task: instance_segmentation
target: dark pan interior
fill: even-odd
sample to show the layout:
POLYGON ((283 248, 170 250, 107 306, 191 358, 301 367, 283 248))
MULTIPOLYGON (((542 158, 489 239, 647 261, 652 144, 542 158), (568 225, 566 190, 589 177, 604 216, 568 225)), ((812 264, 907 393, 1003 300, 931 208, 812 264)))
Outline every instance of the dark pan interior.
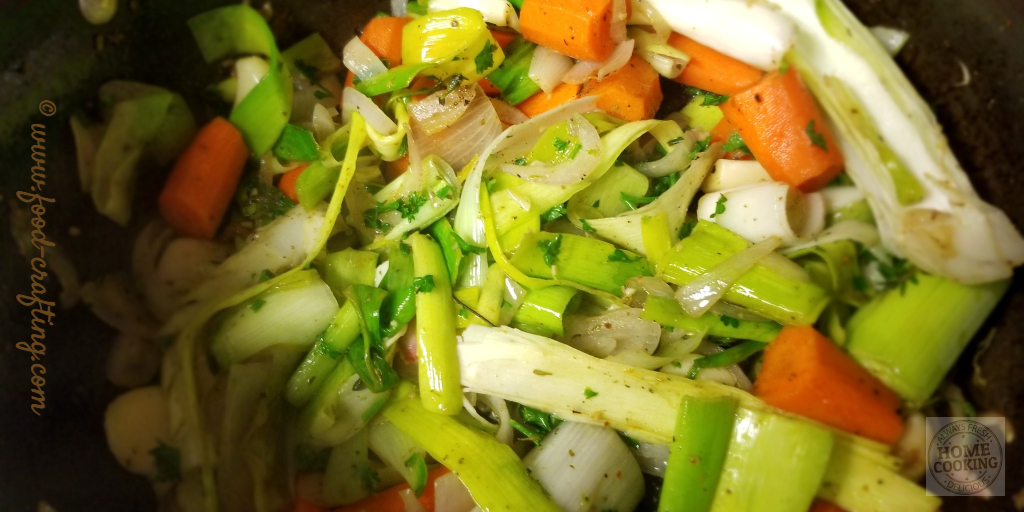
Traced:
MULTIPOLYGON (((204 66, 184 22, 189 16, 226 2, 218 0, 123 0, 114 22, 99 28, 88 25, 77 12, 77 2, 64 0, 4 0, 0 4, 0 194, 7 202, 30 185, 30 124, 43 123, 46 128, 46 194, 57 201, 46 213, 45 234, 71 256, 83 280, 128 267, 133 236, 155 213, 152 202, 164 174, 160 169, 145 170, 140 180, 132 225, 125 229, 96 214, 88 198, 79 191, 68 116, 87 107, 99 84, 117 77, 159 84, 184 93, 201 120, 215 113, 198 94, 213 76, 214 66, 204 66), (55 102, 58 114, 45 118, 37 108, 42 99, 55 102)), ((114 333, 82 307, 58 313, 46 334, 46 410, 38 417, 30 409, 30 358, 14 344, 28 339, 28 309, 15 302, 15 295, 29 291, 29 263, 17 253, 10 235, 7 208, 0 208, 0 459, 0 511, 34 511, 42 498, 61 511, 150 511, 156 507, 148 482, 121 471, 105 446, 102 418, 106 404, 120 391, 104 381, 104 361, 114 333)), ((1024 226, 1024 180, 1020 175, 1024 147, 1019 138, 1024 128, 1024 5, 1018 0, 849 0, 850 6, 869 24, 884 24, 910 30, 913 38, 898 59, 938 113, 954 148, 984 197, 1006 210, 1018 226, 1024 226), (971 72, 970 84, 962 85, 961 62, 971 72)), ((972 383, 972 346, 953 373, 980 411, 999 411, 1018 427, 1024 425, 1024 381, 1018 374, 1024 363, 1024 287, 1018 275, 1011 292, 982 333, 997 329, 993 343, 977 360, 988 385, 972 383)), ((319 31, 338 51, 358 26, 379 10, 388 10, 387 0, 276 0, 273 27, 284 46, 312 30, 319 31)), ((1011 494, 1024 488, 1024 449, 1019 441, 1008 446, 1006 491, 1011 494)), ((989 500, 963 499, 948 501, 943 510, 1015 510, 1009 497, 989 500)), ((46 283, 51 301, 60 287, 52 279, 46 283)))

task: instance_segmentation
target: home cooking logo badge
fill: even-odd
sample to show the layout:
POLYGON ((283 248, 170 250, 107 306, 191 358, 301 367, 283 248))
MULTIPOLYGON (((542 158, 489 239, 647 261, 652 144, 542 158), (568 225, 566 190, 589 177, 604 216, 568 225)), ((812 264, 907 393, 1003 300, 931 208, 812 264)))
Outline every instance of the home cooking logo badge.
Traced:
POLYGON ((954 418, 944 417, 928 417, 926 430, 927 446, 927 456, 926 491, 931 496, 1005 496, 1005 449, 1005 419, 996 417, 954 418))

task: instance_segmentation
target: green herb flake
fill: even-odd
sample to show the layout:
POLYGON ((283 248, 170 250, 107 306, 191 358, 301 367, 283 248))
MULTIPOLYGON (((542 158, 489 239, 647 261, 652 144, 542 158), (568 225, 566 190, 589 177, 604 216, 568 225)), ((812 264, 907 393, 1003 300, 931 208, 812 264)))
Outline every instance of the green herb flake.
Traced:
POLYGON ((258 282, 261 283, 268 281, 276 276, 274 273, 268 269, 263 269, 260 274, 258 282))
POLYGON ((721 315, 720 320, 725 326, 735 328, 739 328, 739 320, 726 315, 721 315))
POLYGON ((550 266, 554 266, 557 261, 562 239, 562 235, 560 234, 553 238, 539 241, 538 246, 541 250, 543 255, 543 259, 546 265, 550 266))
POLYGON ((829 151, 826 141, 823 134, 815 130, 815 120, 812 119, 809 123, 806 129, 806 132, 812 143, 814 145, 822 149, 827 152, 829 151))
POLYGON ((181 454, 179 449, 168 445, 159 440, 157 446, 148 452, 153 457, 157 472, 156 480, 173 482, 181 479, 181 454))
POLYGON ((435 284, 434 279, 432 275, 426 275, 422 277, 418 277, 414 278, 413 282, 413 286, 417 293, 421 292, 428 293, 435 289, 435 284))
POLYGON ((565 204, 560 204, 553 207, 545 212, 541 216, 541 223, 544 224, 553 221, 566 215, 567 211, 565 204))
POLYGON ((464 319, 468 319, 469 317, 469 312, 467 308, 461 308, 458 312, 458 316, 464 319))
POLYGON ((429 198, 426 194, 421 194, 417 192, 412 192, 405 201, 400 199, 397 201, 398 205, 398 210, 403 218, 411 221, 415 219, 416 215, 422 206, 426 204, 429 198))
POLYGON ((452 188, 449 184, 437 191, 437 196, 444 199, 449 199, 452 195, 452 188))
POLYGON ((408 152, 408 136, 403 138, 398 150, 398 157, 400 158, 406 156, 408 152))
POLYGON ((313 94, 315 98, 319 100, 331 97, 331 95, 329 92, 318 89, 314 90, 313 94))
POLYGON ((636 196, 620 192, 620 199, 630 210, 634 210, 638 209, 639 205, 652 202, 658 198, 656 197, 644 197, 636 196))
POLYGON ((493 45, 489 39, 485 44, 481 52, 476 56, 474 60, 476 67, 476 72, 480 74, 494 66, 494 62, 493 55, 496 50, 498 50, 498 47, 493 45))
POLYGON ((492 194, 497 181, 496 178, 490 178, 492 179, 485 180, 484 183, 486 189, 489 194, 492 194))
POLYGON ((562 152, 566 150, 569 144, 569 142, 559 137, 555 137, 552 141, 553 146, 555 147, 556 151, 562 152))
POLYGON ((669 146, 674 146, 684 141, 684 137, 679 137, 675 138, 668 141, 669 146))
POLYGON ((688 157, 692 160, 695 159, 698 154, 707 151, 711 144, 712 136, 709 136, 702 140, 697 141, 690 153, 688 157))
POLYGON ((265 305, 266 301, 262 298, 258 298, 249 303, 249 307, 253 312, 257 312, 265 305))
POLYGON ((666 176, 656 178, 651 181, 652 187, 651 196, 660 196, 675 184, 679 178, 679 173, 673 173, 666 176))
POLYGON ((709 107, 712 106, 717 106, 729 99, 729 95, 722 95, 716 94, 693 87, 687 87, 685 92, 696 97, 698 96, 702 97, 702 101, 701 106, 709 107))
POLYGON ((715 212, 710 215, 710 218, 714 218, 725 213, 726 211, 726 207, 725 203, 727 202, 727 198, 723 193, 716 202, 716 207, 715 212))
POLYGON ((523 166, 527 165, 527 159, 524 157, 519 157, 513 161, 513 164, 517 166, 523 166))
POLYGON ((509 421, 513 428, 526 436, 523 440, 527 440, 533 442, 536 446, 540 446, 542 436, 537 432, 536 432, 529 427, 513 419, 509 421))
POLYGON ((631 257, 620 249, 616 249, 607 258, 609 262, 619 262, 630 263, 638 261, 643 258, 639 256, 631 257))
POLYGON ((745 142, 737 131, 733 133, 722 147, 723 152, 741 151, 749 155, 752 154, 745 142))
POLYGON ((501 307, 506 310, 511 310, 513 305, 508 301, 503 299, 501 307))
POLYGON ((599 392, 596 392, 589 387, 585 387, 584 393, 585 399, 590 399, 597 396, 599 392))
POLYGON ((583 230, 589 232, 596 233, 596 229, 591 226, 587 221, 586 219, 581 219, 581 226, 583 230))

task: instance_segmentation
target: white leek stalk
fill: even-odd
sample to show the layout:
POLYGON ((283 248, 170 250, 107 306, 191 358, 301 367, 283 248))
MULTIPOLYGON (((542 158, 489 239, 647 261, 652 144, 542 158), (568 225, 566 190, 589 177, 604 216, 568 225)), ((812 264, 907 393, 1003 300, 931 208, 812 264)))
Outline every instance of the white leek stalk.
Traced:
POLYGON ((854 186, 830 186, 819 191, 825 204, 826 213, 833 213, 841 210, 857 202, 865 199, 865 194, 858 188, 854 186))
POLYGON ((754 160, 742 160, 720 159, 715 164, 715 168, 706 178, 701 188, 702 192, 709 193, 773 181, 770 176, 760 163, 754 160))
POLYGON ((480 12, 485 22, 502 27, 509 27, 519 32, 519 21, 514 7, 505 0, 430 0, 426 10, 430 13, 445 11, 462 7, 473 9, 480 12))
POLYGON ((345 46, 343 50, 343 60, 345 67, 351 71, 361 80, 365 81, 375 76, 386 72, 387 68, 371 49, 364 44, 359 37, 353 37, 345 46))
POLYGON ((752 242, 759 242, 772 237, 778 237, 786 246, 817 235, 824 228, 825 216, 824 203, 818 193, 805 194, 787 184, 779 182, 770 182, 705 194, 698 202, 697 215, 699 219, 712 221, 742 236, 752 242))
POLYGON ((733 256, 678 289, 675 296, 689 316, 696 318, 705 313, 720 300, 724 297, 726 291, 733 286, 737 280, 770 254, 779 246, 780 240, 776 237, 770 236, 733 256))
POLYGON ((924 270, 966 284, 984 283, 1011 277, 1014 267, 1024 263, 1024 239, 1003 212, 980 199, 953 154, 932 111, 879 42, 838 0, 776 0, 772 1, 799 27, 800 35, 791 59, 831 118, 840 145, 847 160, 845 170, 867 196, 887 248, 924 270))
POLYGON ((784 55, 794 44, 797 34, 793 22, 764 2, 755 0, 648 0, 666 19, 673 30, 720 52, 763 70, 773 70, 778 68, 784 55))
POLYGON ((524 462, 532 477, 539 481, 564 512, 587 512, 593 510, 634 510, 644 494, 644 483, 641 468, 626 445, 614 430, 575 422, 564 422, 543 438, 543 443, 524 457, 524 462))
POLYGON ((234 101, 234 106, 237 107, 248 94, 260 81, 265 76, 269 70, 269 65, 264 58, 257 56, 250 56, 241 58, 235 61, 236 89, 234 101))

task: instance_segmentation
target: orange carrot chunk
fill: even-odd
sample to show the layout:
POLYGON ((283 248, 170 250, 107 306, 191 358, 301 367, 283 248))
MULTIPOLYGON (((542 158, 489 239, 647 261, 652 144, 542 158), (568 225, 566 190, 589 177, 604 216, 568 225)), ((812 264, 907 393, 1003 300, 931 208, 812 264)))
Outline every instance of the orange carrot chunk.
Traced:
POLYGON ((738 93, 757 83, 765 75, 762 71, 749 65, 719 52, 677 33, 672 33, 669 38, 668 44, 690 56, 690 61, 679 76, 675 80, 683 84, 721 95, 738 93))
POLYGON ((723 143, 727 142, 736 130, 734 126, 729 121, 723 117, 716 126, 712 129, 710 133, 712 136, 712 142, 718 142, 723 143))
POLYGON ((180 234, 191 237, 213 239, 233 196, 249 154, 248 149, 239 130, 224 118, 217 117, 201 129, 178 159, 158 199, 159 209, 165 220, 180 234))
POLYGON ((903 422, 899 411, 901 399, 839 348, 811 327, 784 327, 764 352, 761 371, 754 384, 754 394, 772 406, 816 420, 825 424, 888 444, 894 444, 902 436, 903 422))
POLYGON ((616 45, 610 36, 613 5, 613 0, 524 0, 520 13, 520 26, 523 37, 529 41, 555 50, 561 53, 577 59, 594 60, 605 60, 612 52, 616 45))
POLYGON ((486 78, 483 78, 478 81, 478 83, 481 87, 487 96, 492 97, 497 97, 501 96, 501 91, 486 78))
POLYGON ((402 63, 402 31, 405 25, 412 20, 407 17, 375 17, 368 22, 360 36, 360 40, 370 48, 378 57, 389 59, 392 68, 402 63))
MULTIPOLYGON (((333 512, 405 512, 405 505, 399 493, 411 487, 406 482, 382 491, 357 503, 333 509, 333 512)), ((427 512, 435 512, 435 482, 437 478, 450 472, 448 468, 440 466, 428 473, 427 483, 423 494, 416 499, 427 512)))
POLYGON ((409 167, 409 158, 407 154, 395 161, 389 162, 385 162, 383 169, 383 175, 386 181, 390 182, 396 179, 407 171, 409 167))
POLYGON ((502 30, 490 29, 489 31, 502 49, 503 49, 514 41, 518 37, 518 33, 502 30))
POLYGON ((516 106, 516 107, 528 117, 534 117, 578 98, 581 87, 580 85, 568 84, 564 83, 558 85, 551 93, 550 95, 543 92, 539 92, 528 98, 516 106))
POLYGON ((819 500, 815 500, 809 512, 845 512, 847 511, 830 502, 818 499, 819 500))
POLYGON ((635 121, 653 118, 662 101, 663 97, 658 74, 649 63, 634 54, 626 65, 599 81, 593 79, 584 84, 582 96, 598 96, 597 106, 611 115, 627 121, 635 121))
POLYGON ((282 175, 277 184, 277 188, 287 197, 297 204, 299 202, 296 189, 296 183, 300 175, 308 166, 308 164, 302 164, 293 169, 290 170, 282 175))
POLYGON ((814 99, 795 72, 773 72, 749 89, 734 95, 720 106, 726 118, 736 128, 756 159, 760 162, 774 180, 785 182, 806 192, 812 192, 825 186, 844 168, 843 156, 814 99))

